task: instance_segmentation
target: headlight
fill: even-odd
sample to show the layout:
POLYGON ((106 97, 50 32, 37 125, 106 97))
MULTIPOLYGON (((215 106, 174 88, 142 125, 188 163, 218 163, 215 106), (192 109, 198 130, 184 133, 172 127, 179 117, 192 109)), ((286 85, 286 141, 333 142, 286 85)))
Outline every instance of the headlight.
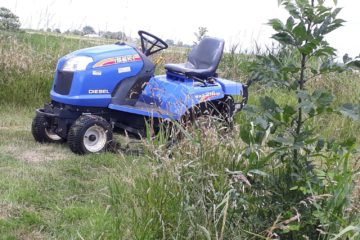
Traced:
POLYGON ((67 71, 72 72, 77 71, 81 71, 85 70, 88 64, 94 61, 93 60, 91 57, 83 56, 78 56, 69 59, 66 61, 62 68, 62 71, 67 71))

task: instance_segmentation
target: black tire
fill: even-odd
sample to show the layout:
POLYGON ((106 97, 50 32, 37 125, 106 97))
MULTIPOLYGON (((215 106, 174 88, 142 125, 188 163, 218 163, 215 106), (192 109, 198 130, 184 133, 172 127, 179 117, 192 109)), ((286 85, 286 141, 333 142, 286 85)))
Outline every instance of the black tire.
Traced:
POLYGON ((225 96, 223 100, 221 100, 219 108, 220 114, 221 112, 222 117, 228 125, 230 127, 232 127, 234 123, 234 119, 233 118, 235 110, 235 106, 234 99, 230 96, 225 96))
POLYGON ((45 116, 41 115, 36 115, 32 123, 32 134, 34 138, 37 142, 44 143, 61 143, 65 141, 65 139, 56 134, 51 131, 50 124, 45 116))
POLYGON ((103 118, 99 116, 93 115, 85 115, 79 117, 73 124, 70 129, 68 135, 68 141, 70 148, 74 153, 79 154, 98 153, 107 150, 112 140, 112 128, 110 124, 103 118), (93 135, 94 140, 90 139, 93 135), (92 141, 95 145, 91 146, 92 141), (90 134, 90 136, 86 135, 90 134))

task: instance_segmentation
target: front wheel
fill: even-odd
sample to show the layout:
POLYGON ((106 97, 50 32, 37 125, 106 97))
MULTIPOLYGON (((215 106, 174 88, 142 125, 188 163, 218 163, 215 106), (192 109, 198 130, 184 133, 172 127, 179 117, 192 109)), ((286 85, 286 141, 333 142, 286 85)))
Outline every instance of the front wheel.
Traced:
POLYGON ((93 115, 85 115, 79 117, 71 127, 68 134, 68 142, 71 150, 75 153, 79 154, 96 153, 104 151, 108 148, 109 144, 112 140, 112 128, 110 124, 103 118, 99 116, 93 115))
POLYGON ((65 139, 56 134, 51 128, 50 124, 48 120, 45 116, 41 115, 36 115, 32 123, 32 134, 34 138, 37 142, 44 143, 58 143, 63 142, 66 140, 65 139))

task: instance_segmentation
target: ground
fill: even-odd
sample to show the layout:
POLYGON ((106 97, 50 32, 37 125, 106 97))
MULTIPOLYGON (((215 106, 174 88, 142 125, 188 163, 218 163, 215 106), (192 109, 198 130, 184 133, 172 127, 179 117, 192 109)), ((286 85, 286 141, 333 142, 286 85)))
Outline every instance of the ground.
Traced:
MULTIPOLYGON (((174 157, 169 157, 160 142, 143 148, 145 142, 135 143, 133 151, 78 156, 72 153, 66 144, 37 144, 31 135, 31 122, 37 108, 48 100, 56 62, 59 57, 76 49, 87 47, 100 43, 82 39, 39 34, 7 33, 0 36, 0 109, 0 239, 155 239, 184 238, 213 236, 223 230, 221 223, 228 224, 225 229, 228 239, 263 235, 268 227, 282 214, 285 219, 293 210, 293 205, 286 210, 283 205, 278 206, 278 194, 270 201, 261 194, 277 190, 278 181, 266 183, 263 174, 274 174, 271 169, 264 167, 252 174, 252 187, 239 188, 240 202, 231 204, 233 217, 223 221, 224 203, 229 200, 229 189, 234 187, 229 178, 229 169, 233 168, 237 170, 230 173, 239 176, 247 170, 248 158, 243 164, 239 162, 244 152, 241 148, 243 144, 236 130, 227 138, 215 130, 206 132, 209 128, 199 130, 203 135, 192 135, 172 153, 174 157), (250 216, 235 215, 239 205, 247 206, 247 210, 254 213, 250 216), (263 200, 271 208, 263 208, 263 200), (263 219, 266 214, 274 219, 263 219), (254 183, 255 178, 262 180, 254 183), (273 215, 268 214, 273 209, 273 215)), ((359 103, 360 75, 351 72, 332 74, 314 79, 309 85, 309 90, 326 89, 335 95, 334 107, 346 102, 359 103)), ((329 114, 315 119, 311 123, 320 136, 327 138, 346 139, 353 136, 360 141, 360 124, 336 114, 329 114)), ((218 72, 222 77, 246 82, 245 77, 240 66, 248 58, 243 54, 231 54, 225 53, 218 72)), ((280 104, 296 104, 296 99, 284 89, 254 86, 250 90, 250 104, 259 105, 260 96, 272 96, 280 104)), ((156 73, 163 73, 162 63, 185 61, 186 49, 165 52, 154 59, 160 61, 156 73)), ((356 202, 360 197, 360 187, 346 196, 356 202)), ((242 125, 245 115, 241 113, 236 116, 236 128, 242 125)), ((359 153, 351 157, 354 169, 358 166, 359 153)), ((345 221, 359 225, 357 217, 345 221)), ((118 138, 124 148, 128 139, 118 138)), ((359 210, 358 204, 353 204, 353 209, 359 210)))

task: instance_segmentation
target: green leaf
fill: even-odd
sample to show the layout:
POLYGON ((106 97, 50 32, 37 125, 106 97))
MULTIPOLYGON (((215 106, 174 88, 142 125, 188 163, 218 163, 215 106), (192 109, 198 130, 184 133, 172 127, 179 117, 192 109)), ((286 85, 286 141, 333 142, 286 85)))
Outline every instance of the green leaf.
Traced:
POLYGON ((338 2, 336 1, 338 0, 333 0, 333 1, 336 6, 338 2))
POLYGON ((277 19, 270 19, 268 23, 269 25, 273 27, 273 29, 279 32, 284 30, 285 27, 281 20, 277 19))
POLYGON ((332 13, 332 17, 335 18, 336 18, 336 17, 342 9, 343 8, 335 8, 333 12, 332 13))
POLYGON ((311 54, 316 48, 318 46, 312 42, 309 42, 307 43, 303 46, 299 48, 299 50, 302 54, 307 55, 311 54))
POLYGON ((336 235, 332 238, 329 240, 335 240, 339 239, 349 232, 351 231, 354 232, 360 232, 360 226, 355 226, 349 225, 351 226, 348 226, 342 230, 336 235))
POLYGON ((250 131, 250 127, 247 125, 242 125, 241 129, 240 130, 240 136, 241 140, 247 144, 248 145, 252 144, 251 143, 250 131))
POLYGON ((332 102, 334 97, 333 96, 331 93, 323 90, 315 90, 313 94, 312 93, 312 97, 315 101, 316 106, 319 107, 324 107, 329 106, 332 102))
POLYGON ((320 67, 320 72, 321 74, 325 73, 336 72, 340 72, 344 70, 344 67, 335 62, 330 59, 328 59, 328 60, 322 63, 320 67))
POLYGON ((309 6, 309 4, 308 0, 295 0, 295 1, 298 7, 299 5, 300 9, 304 10, 305 8, 309 6))
POLYGON ((287 2, 283 5, 285 5, 285 9, 290 13, 290 15, 296 19, 301 19, 301 16, 299 10, 294 4, 290 2, 287 2))
POLYGON ((287 30, 291 31, 293 29, 294 25, 294 19, 291 15, 287 20, 286 25, 287 30))
POLYGON ((318 70, 312 67, 309 67, 310 70, 313 75, 317 75, 318 74, 318 70))
POLYGON ((283 109, 283 118, 285 122, 289 123, 292 118, 297 112, 292 106, 288 105, 286 105, 283 109))
POLYGON ((331 16, 327 15, 323 21, 320 27, 314 30, 314 35, 319 36, 325 35, 324 34, 324 33, 328 27, 331 22, 331 16))
POLYGON ((360 69, 360 59, 357 59, 350 61, 346 63, 346 66, 350 68, 356 69, 360 69))
POLYGON ((325 28, 323 29, 322 34, 324 35, 329 33, 333 31, 342 26, 343 26, 342 22, 343 24, 345 21, 341 19, 337 19, 333 21, 334 22, 330 24, 325 28))
POLYGON ((316 50, 313 54, 313 56, 320 57, 324 56, 326 57, 335 56, 336 54, 336 49, 328 46, 327 46, 320 48, 316 50))
POLYGON ((324 139, 319 139, 316 145, 315 150, 316 152, 320 152, 324 147, 325 146, 325 142, 324 139))
POLYGON ((316 7, 317 13, 317 15, 319 15, 330 11, 331 9, 331 8, 326 7, 322 5, 316 7))
POLYGON ((247 172, 250 173, 251 173, 266 177, 267 176, 269 176, 269 174, 267 174, 267 173, 257 169, 252 169, 247 172))
POLYGON ((278 33, 272 36, 272 38, 283 44, 287 44, 294 45, 294 41, 292 37, 287 33, 285 32, 280 32, 282 33, 278 33))
POLYGON ((347 22, 345 20, 341 19, 336 19, 331 23, 336 24, 341 24, 347 22))
POLYGON ((266 97, 261 97, 260 99, 260 103, 263 109, 268 110, 274 110, 280 106, 276 103, 274 99, 268 96, 264 96, 266 97))
POLYGON ((288 224, 288 229, 291 231, 299 231, 300 229, 300 225, 298 224, 290 224, 289 226, 288 224))
POLYGON ((355 137, 350 137, 346 139, 339 144, 343 147, 350 148, 354 146, 355 146, 355 145, 357 141, 355 137))
POLYGON ((281 65, 281 62, 272 54, 270 53, 268 56, 269 58, 274 64, 275 65, 278 67, 282 66, 281 65))
POLYGON ((325 14, 320 14, 320 13, 314 17, 313 21, 315 24, 319 24, 323 22, 327 16, 326 12, 325 14))
POLYGON ((268 128, 269 124, 267 120, 260 116, 259 116, 255 119, 254 124, 258 126, 260 126, 263 130, 264 128, 264 130, 268 128))
POLYGON ((356 121, 360 121, 360 105, 356 105, 348 103, 346 104, 344 104, 337 109, 338 111, 339 112, 345 116, 350 118, 356 121))
POLYGON ((305 26, 303 22, 301 22, 293 29, 293 33, 296 39, 300 41, 303 41, 307 39, 307 32, 305 26))
POLYGON ((290 136, 287 138, 288 137, 283 137, 279 136, 275 138, 274 137, 273 141, 284 144, 288 145, 292 145, 294 142, 294 138, 290 136))

